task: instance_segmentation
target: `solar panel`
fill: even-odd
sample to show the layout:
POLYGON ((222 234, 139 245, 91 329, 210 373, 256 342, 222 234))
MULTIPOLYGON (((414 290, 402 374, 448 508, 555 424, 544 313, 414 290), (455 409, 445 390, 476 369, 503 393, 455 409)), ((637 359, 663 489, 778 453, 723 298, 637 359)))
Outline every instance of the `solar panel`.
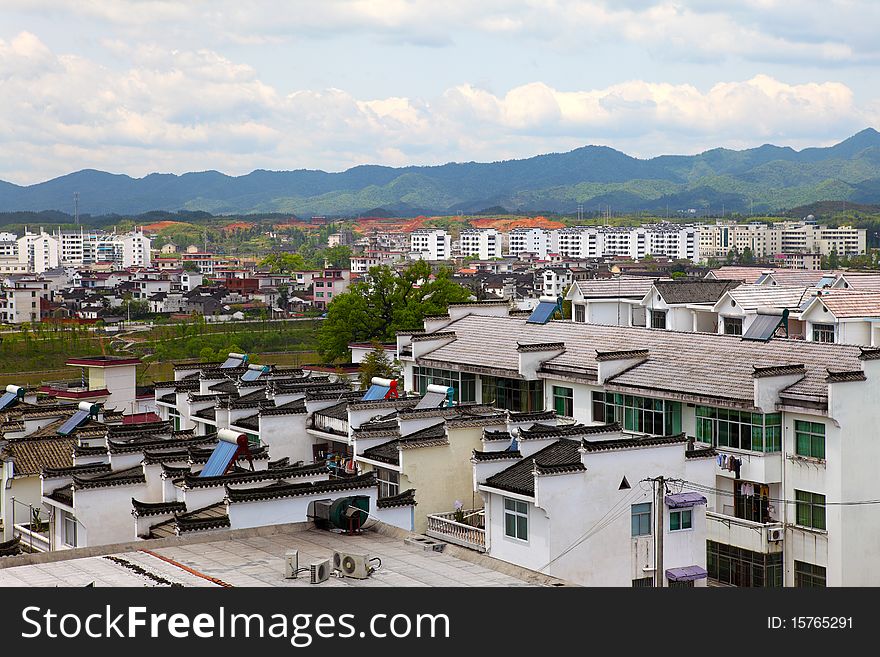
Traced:
POLYGON ((80 409, 72 416, 57 430, 57 434, 65 436, 69 434, 87 418, 90 414, 88 410, 80 409))
POLYGON ((557 309, 558 307, 556 302, 541 301, 527 320, 527 323, 544 324, 548 323, 557 309))
POLYGON ((772 338, 783 319, 780 315, 766 315, 758 314, 749 328, 742 337, 743 340, 768 341, 772 338))
POLYGON ((377 400, 386 398, 390 391, 390 387, 380 385, 376 384, 372 384, 362 399, 363 400, 377 400))
POLYGON ((427 408, 437 408, 442 407, 447 398, 446 393, 432 392, 428 391, 422 398, 415 407, 416 409, 427 408))
POLYGON ((4 409, 7 406, 14 400, 17 398, 17 394, 10 392, 5 392, 0 399, 0 410, 4 409))
POLYGON ((241 380, 244 381, 253 381, 259 378, 263 374, 267 372, 269 368, 266 366, 261 366, 251 365, 246 372, 242 375, 241 380))
POLYGON ((238 449, 238 444, 220 440, 199 475, 199 477, 219 476, 224 474, 235 455, 238 449))
POLYGON ((239 367, 247 362, 248 359, 246 354, 240 354, 232 352, 228 354, 228 359, 221 364, 220 368, 230 368, 239 367))

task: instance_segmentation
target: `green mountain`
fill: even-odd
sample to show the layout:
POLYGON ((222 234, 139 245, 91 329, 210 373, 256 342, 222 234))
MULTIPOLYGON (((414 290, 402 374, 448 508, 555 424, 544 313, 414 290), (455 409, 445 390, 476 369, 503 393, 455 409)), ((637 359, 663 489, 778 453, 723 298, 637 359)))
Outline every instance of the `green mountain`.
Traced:
POLYGON ((26 187, 0 181, 0 212, 57 210, 71 213, 74 192, 79 192, 81 213, 131 215, 156 210, 206 211, 216 214, 289 212, 299 215, 357 215, 379 206, 396 215, 470 213, 496 206, 523 212, 572 212, 580 203, 588 213, 610 205, 615 212, 720 209, 722 205, 729 211, 775 212, 820 201, 844 200, 863 204, 880 203, 880 133, 870 127, 833 146, 800 150, 770 145, 739 151, 717 148, 692 156, 662 156, 641 160, 607 147, 587 146, 565 153, 546 154, 526 159, 483 163, 470 162, 421 167, 358 166, 337 174, 313 170, 277 171, 258 170, 236 178, 214 171, 182 174, 152 174, 140 179, 88 169, 26 187))

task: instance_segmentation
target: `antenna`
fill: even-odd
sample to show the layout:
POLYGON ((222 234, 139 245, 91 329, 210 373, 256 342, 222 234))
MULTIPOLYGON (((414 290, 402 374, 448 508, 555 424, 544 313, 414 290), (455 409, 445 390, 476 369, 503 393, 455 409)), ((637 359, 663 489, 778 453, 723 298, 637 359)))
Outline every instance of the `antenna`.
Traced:
POLYGON ((78 210, 79 196, 79 192, 75 191, 73 194, 74 206, 74 215, 75 225, 79 227, 79 214, 78 210))

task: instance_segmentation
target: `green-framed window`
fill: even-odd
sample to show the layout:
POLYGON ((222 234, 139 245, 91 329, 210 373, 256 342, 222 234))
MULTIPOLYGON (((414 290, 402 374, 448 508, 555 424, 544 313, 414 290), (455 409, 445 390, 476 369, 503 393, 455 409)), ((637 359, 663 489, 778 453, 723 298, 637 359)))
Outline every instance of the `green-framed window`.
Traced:
POLYGON ((697 406, 695 410, 696 421, 695 434, 697 439, 717 447, 725 447, 764 452, 781 452, 781 413, 763 414, 740 410, 701 406, 697 406))
POLYGON ((826 497, 823 495, 806 491, 795 490, 796 512, 796 524, 803 527, 826 530, 826 497))
POLYGON ((680 402, 615 393, 594 391, 592 394, 593 422, 619 422, 624 430, 657 435, 675 435, 681 432, 681 421, 682 407, 680 402))
POLYGON ((545 410, 544 389, 542 380, 528 381, 490 376, 481 376, 481 383, 482 403, 491 404, 496 407, 519 412, 536 412, 545 410))
POLYGON ((557 415, 568 417, 573 417, 573 389, 567 387, 553 386, 553 406, 557 415))
POLYGON ((821 566, 795 560, 794 564, 795 582, 795 587, 827 587, 826 568, 821 566))
POLYGON ((433 384, 454 388, 455 400, 461 403, 476 402, 476 375, 471 373, 417 366, 413 368, 414 376, 414 389, 424 396, 428 385, 433 384))
POLYGON ((796 453, 799 455, 821 459, 825 459, 825 424, 821 423, 797 420, 795 422, 796 453))

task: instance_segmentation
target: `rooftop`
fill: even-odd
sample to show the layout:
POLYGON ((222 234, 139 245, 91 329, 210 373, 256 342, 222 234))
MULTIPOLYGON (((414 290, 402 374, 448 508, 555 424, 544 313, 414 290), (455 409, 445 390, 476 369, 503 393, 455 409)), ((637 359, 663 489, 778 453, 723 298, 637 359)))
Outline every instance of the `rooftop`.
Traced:
POLYGON ((207 532, 181 539, 142 541, 116 553, 84 555, 90 548, 51 554, 59 561, 45 562, 46 555, 8 557, 0 561, 0 587, 80 587, 93 584, 98 587, 184 586, 188 587, 259 586, 302 587, 362 587, 385 586, 402 587, 489 586, 548 586, 561 581, 450 545, 442 552, 427 551, 404 543, 402 534, 395 531, 367 531, 356 537, 293 525, 223 533, 222 537, 207 532), (311 585, 307 574, 294 579, 284 579, 285 553, 292 549, 299 550, 299 567, 305 567, 315 561, 331 558, 334 551, 364 552, 380 558, 383 565, 366 580, 333 577, 319 585, 311 585), (37 561, 29 565, 6 566, 27 561, 37 561))
POLYGON ((546 325, 529 324, 523 318, 467 316, 450 324, 445 330, 455 329, 456 339, 420 357, 418 363, 464 369, 491 366, 519 379, 519 355, 516 350, 518 342, 564 342, 567 348, 564 352, 544 362, 544 367, 560 366, 568 371, 596 375, 598 352, 648 349, 648 358, 606 381, 606 387, 615 386, 634 392, 666 392, 695 397, 710 397, 752 407, 754 400, 754 368, 804 363, 804 378, 788 388, 790 392, 810 394, 822 403, 827 396, 826 370, 847 371, 861 370, 860 347, 853 345, 820 343, 775 338, 767 342, 745 341, 738 336, 552 321, 546 325), (494 336, 490 342, 484 338, 488 335, 494 336))

